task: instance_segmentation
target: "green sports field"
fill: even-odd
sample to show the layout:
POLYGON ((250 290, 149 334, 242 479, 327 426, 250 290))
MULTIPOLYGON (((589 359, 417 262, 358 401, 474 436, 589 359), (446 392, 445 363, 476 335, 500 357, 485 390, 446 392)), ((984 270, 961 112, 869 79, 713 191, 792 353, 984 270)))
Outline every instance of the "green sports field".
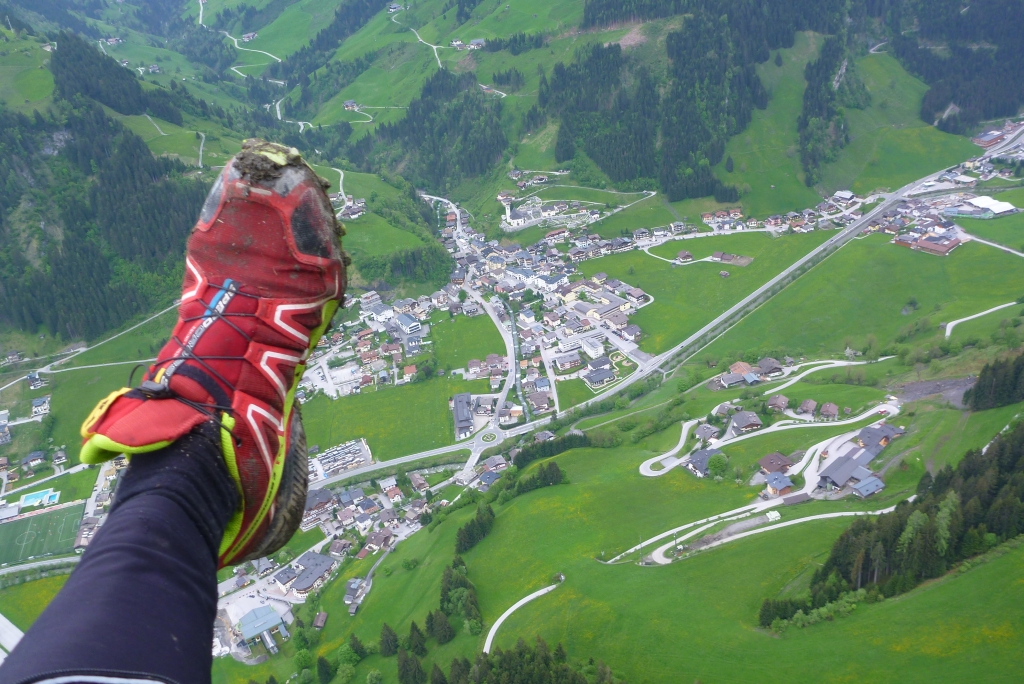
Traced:
POLYGON ((0 565, 5 565, 23 562, 36 558, 70 553, 73 549, 75 539, 84 510, 84 504, 80 504, 0 525, 0 565))

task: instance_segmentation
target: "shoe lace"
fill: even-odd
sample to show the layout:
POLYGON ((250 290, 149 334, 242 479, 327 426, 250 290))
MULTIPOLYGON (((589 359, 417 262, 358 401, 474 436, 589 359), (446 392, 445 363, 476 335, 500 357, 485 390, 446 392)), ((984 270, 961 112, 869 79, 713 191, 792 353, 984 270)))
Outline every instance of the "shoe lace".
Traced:
MULTIPOLYGON (((220 321, 228 325, 248 343, 254 339, 229 319, 234 318, 255 318, 255 313, 229 312, 217 305, 226 295, 229 299, 237 296, 259 299, 257 295, 241 292, 234 281, 229 279, 220 285, 211 285, 216 293, 202 316, 182 317, 181 322, 209 321, 205 328, 194 332, 192 338, 184 342, 175 333, 172 338, 178 346, 179 353, 157 361, 154 366, 156 376, 162 366, 164 371, 159 380, 146 379, 136 389, 150 399, 167 398, 176 400, 206 415, 234 438, 237 443, 241 442, 219 417, 218 412, 233 413, 228 396, 215 382, 219 381, 233 393, 237 388, 206 361, 216 360, 243 361, 245 356, 211 355, 198 355, 193 349, 202 334, 214 324, 220 321), (211 403, 193 401, 174 392, 169 385, 170 379, 177 371, 188 367, 183 364, 191 360, 203 370, 196 368, 196 373, 186 371, 182 373, 203 386, 215 401, 211 403)), ((139 366, 132 369, 129 379, 129 387, 139 366)))

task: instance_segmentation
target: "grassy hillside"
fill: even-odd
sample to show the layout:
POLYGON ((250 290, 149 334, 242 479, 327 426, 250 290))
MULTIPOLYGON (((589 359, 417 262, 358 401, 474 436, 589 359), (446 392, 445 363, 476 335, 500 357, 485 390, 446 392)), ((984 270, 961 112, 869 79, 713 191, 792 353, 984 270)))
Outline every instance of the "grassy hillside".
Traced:
POLYGON ((857 61, 857 67, 872 98, 871 106, 863 110, 850 108, 846 110, 851 140, 836 162, 826 165, 822 185, 827 194, 842 188, 865 194, 880 188, 892 190, 930 173, 957 163, 977 154, 977 149, 965 138, 944 133, 920 120, 920 102, 928 87, 905 71, 894 57, 884 54, 867 54, 857 61))
POLYGON ((737 185, 743 193, 741 200, 745 213, 760 218, 813 205, 819 201, 816 191, 806 186, 799 156, 799 138, 795 123, 801 111, 805 83, 803 75, 806 64, 816 58, 822 38, 817 34, 800 33, 793 48, 778 51, 782 56, 782 67, 776 66, 774 60, 758 66, 758 75, 772 95, 767 110, 756 110, 752 121, 745 131, 731 139, 722 162, 716 168, 717 175, 725 182, 737 185), (731 174, 725 170, 725 159, 733 158, 734 170, 731 174))
POLYGON ((726 251, 753 258, 753 262, 747 267, 734 267, 713 262, 703 262, 685 266, 677 266, 639 251, 628 252, 581 263, 581 272, 588 276, 600 271, 641 288, 654 297, 654 302, 644 307, 630 319, 645 331, 639 346, 652 355, 665 351, 684 339, 829 237, 825 230, 813 233, 773 239, 761 234, 741 234, 671 242, 651 250, 655 254, 671 260, 680 249, 690 250, 696 259, 707 257, 716 251, 726 251), (724 269, 731 275, 725 279, 718 274, 724 269))
MULTIPOLYGON (((754 628, 761 599, 799 589, 848 520, 817 521, 752 537, 668 567, 643 568, 630 563, 608 567, 595 561, 665 528, 744 503, 749 488, 703 482, 679 471, 661 478, 643 478, 635 471, 638 463, 677 439, 669 430, 628 449, 573 451, 557 458, 573 483, 524 495, 501 507, 493 533, 465 556, 488 624, 519 598, 549 583, 553 573, 564 572, 567 581, 554 592, 520 609, 501 627, 496 643, 504 648, 539 634, 552 643, 562 641, 573 656, 597 655, 630 681, 678 681, 680 674, 706 681, 744 680, 760 667, 760 658, 750 658, 753 651, 778 663, 788 680, 820 680, 820 672, 807 673, 801 663, 826 661, 832 670, 856 677, 889 682, 887 673, 899 672, 900 681, 923 681, 939 667, 914 655, 939 615, 971 629, 992 629, 1012 619, 1014 601, 1000 603, 992 589, 1019 571, 1018 550, 964 575, 928 585, 892 602, 858 608, 854 616, 803 630, 791 630, 778 640, 754 628), (852 650, 871 649, 872 659, 853 659, 833 647, 838 638, 852 650), (680 638, 700 648, 674 648, 680 638), (972 598, 966 606, 955 599, 961 594, 972 598), (879 650, 876 636, 889 635, 879 650)), ((394 573, 382 578, 364 608, 351 619, 340 607, 341 582, 334 583, 322 596, 321 606, 331 614, 319 651, 328 654, 353 630, 364 640, 374 640, 385 620, 401 634, 436 606, 441 571, 453 553, 454 531, 472 512, 471 508, 458 513, 435 530, 414 535, 387 563, 394 573), (414 558, 421 562, 414 570, 402 569, 401 562, 414 558)), ((242 668, 227 659, 215 663, 215 681, 226 682, 287 672, 280 658, 255 668, 242 668)), ((431 642, 426 667, 478 647, 484 636, 474 637, 456 623, 457 639, 441 648, 431 642)), ((1013 671, 1014 636, 986 647, 994 682, 1013 671)), ((973 663, 969 651, 954 650, 941 658, 942 671, 967 672, 973 663)), ((372 656, 358 666, 357 678, 374 667, 393 677, 395 660, 372 656)), ((782 510, 783 521, 823 512, 819 504, 782 510)), ((873 508, 876 502, 837 504, 829 510, 873 508)), ((805 447, 814 441, 807 430, 792 444, 805 447)), ((351 565, 344 575, 360 574, 365 566, 351 565)))
POLYGON ((27 630, 61 589, 67 580, 68 575, 61 575, 42 579, 13 586, 0 590, 0 613, 23 631, 27 630))
POLYGON ((900 330, 927 318, 930 326, 909 342, 917 347, 936 336, 938 323, 962 318, 1012 300, 1024 292, 1024 271, 1019 266, 1019 258, 977 243, 963 245, 945 259, 894 246, 887 237, 874 235, 849 243, 730 330, 705 350, 711 357, 741 350, 784 349, 791 355, 841 352, 846 343, 862 349, 870 335, 883 347, 893 342, 900 330), (904 310, 912 296, 918 300, 917 310, 904 310))

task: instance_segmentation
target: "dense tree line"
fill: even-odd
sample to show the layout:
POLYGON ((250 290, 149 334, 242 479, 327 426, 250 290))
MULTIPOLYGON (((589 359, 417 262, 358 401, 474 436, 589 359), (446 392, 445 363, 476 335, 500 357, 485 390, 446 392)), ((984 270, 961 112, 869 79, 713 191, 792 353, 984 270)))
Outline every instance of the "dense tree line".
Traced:
POLYGON ((461 24, 467 22, 470 18, 473 10, 480 4, 481 0, 456 0, 457 10, 456 16, 457 22, 461 24))
POLYGON ((450 566, 445 568, 442 577, 440 592, 440 611, 450 617, 460 617, 467 623, 474 623, 480 625, 481 616, 474 584, 468 578, 468 569, 461 556, 456 555, 450 566))
POLYGON ((849 139, 845 115, 840 106, 838 93, 834 83, 845 63, 846 51, 844 41, 838 36, 830 36, 825 39, 818 57, 806 65, 804 74, 807 84, 804 92, 802 110, 798 122, 800 137, 801 160, 805 173, 806 186, 812 186, 820 179, 820 168, 823 163, 835 160, 840 149, 846 145, 849 139))
POLYGON ((456 553, 461 554, 471 549, 488 535, 493 526, 495 516, 492 508, 488 505, 479 506, 475 517, 458 529, 456 540, 456 553))
POLYGON ((513 55, 518 55, 529 50, 542 48, 544 44, 544 34, 533 34, 529 35, 523 32, 511 35, 508 39, 496 38, 488 39, 485 44, 484 50, 490 52, 498 52, 503 50, 507 50, 513 55))
POLYGON ((550 440, 526 445, 513 459, 515 466, 521 469, 530 463, 536 460, 553 456, 574 448, 582 448, 590 445, 590 440, 586 433, 578 431, 573 431, 563 436, 550 440))
POLYGON ((79 93, 96 100, 122 114, 132 115, 145 113, 146 107, 146 97, 134 72, 121 66, 113 59, 104 55, 92 45, 72 33, 62 32, 57 40, 58 48, 53 54, 50 67, 53 74, 57 94, 67 100, 79 93))
POLYGON ((972 410, 977 411, 1004 406, 1024 401, 1024 353, 1014 359, 997 360, 984 366, 975 385, 965 393, 964 402, 972 410))
POLYGON ((492 80, 495 86, 507 86, 514 91, 522 87, 525 82, 525 76, 517 69, 513 67, 503 72, 496 72, 492 73, 492 80))
POLYGON ((61 32, 58 39, 58 48, 50 59, 57 95, 68 100, 80 94, 98 101, 123 114, 141 114, 149 111, 155 115, 178 125, 182 123, 182 118, 174 103, 173 98, 163 90, 144 92, 134 72, 123 67, 111 57, 103 54, 93 46, 74 34, 61 32))
MULTIPOLYGON (((79 17, 75 12, 98 18, 99 13, 105 8, 105 3, 101 0, 12 0, 13 3, 44 18, 60 27, 65 27, 92 38, 99 38, 99 32, 93 25, 79 17)), ((15 21, 14 17, 10 18, 15 21)))
POLYGON ((0 182, 0 232, 4 237, 0 251, 0 323, 33 332, 43 325, 53 334, 71 338, 96 336, 156 304, 180 277, 182 246, 207 191, 202 181, 184 178, 186 167, 178 161, 154 158, 142 139, 112 119, 90 97, 128 114, 148 110, 171 120, 181 116, 175 105, 180 95, 166 89, 144 94, 133 74, 73 34, 62 33, 50 64, 57 84, 54 104, 45 117, 37 112, 32 119, 0 109, 0 182), (37 244, 32 261, 25 255, 28 242, 37 244), (15 221, 10 212, 19 205, 24 210, 15 221), (33 229, 31 216, 41 226, 33 229))
POLYGON ((360 29, 387 4, 387 0, 344 0, 336 10, 333 20, 312 39, 308 45, 285 58, 282 62, 271 64, 265 72, 272 77, 294 83, 328 63, 337 49, 345 39, 360 29))
POLYGON ((556 161, 568 161, 582 148, 614 182, 643 186, 643 179, 655 179, 671 200, 711 195, 724 202, 738 199, 738 190, 721 182, 711 170, 722 159, 727 140, 747 126, 755 108, 766 108, 769 96, 756 73, 755 65, 768 59, 772 49, 792 46, 796 30, 835 31, 843 26, 845 4, 837 0, 822 2, 811 0, 640 0, 633 2, 590 0, 584 9, 584 24, 589 26, 632 19, 643 19, 686 13, 686 21, 666 37, 670 79, 663 95, 643 69, 637 70, 630 89, 622 88, 621 74, 630 68, 617 45, 591 47, 568 66, 557 64, 549 80, 542 76, 538 100, 540 110, 527 114, 526 129, 541 123, 545 115, 558 117, 561 125, 556 144, 556 161))
POLYGON ((667 17, 685 12, 692 3, 688 0, 586 0, 582 25, 586 27, 605 25, 616 22, 629 21, 640 21, 667 17))
POLYGON ((205 65, 218 74, 222 72, 234 63, 238 54, 219 32, 206 27, 195 25, 185 25, 180 28, 170 46, 196 64, 205 65))
POLYGON ((195 220, 206 193, 205 184, 200 181, 182 179, 179 174, 186 169, 179 161, 163 158, 155 158, 140 137, 125 131, 112 156, 102 164, 90 197, 96 223, 104 240, 123 259, 136 261, 149 270, 169 258, 180 258, 185 240, 195 220))
POLYGON ((218 29, 227 29, 236 28, 243 32, 254 31, 275 21, 283 11, 293 4, 292 0, 272 0, 261 8, 245 3, 232 7, 228 7, 219 11, 211 24, 218 29))
MULTIPOLYGON (((927 473, 919 481, 916 501, 900 503, 894 512, 873 518, 859 518, 836 541, 825 563, 816 571, 811 583, 811 602, 816 608, 845 592, 871 586, 889 597, 908 591, 924 580, 941 576, 957 563, 982 553, 1001 542, 1024 532, 1024 423, 1019 423, 1015 428, 996 437, 984 451, 977 449, 969 451, 956 467, 946 465, 933 477, 927 473)), ((782 618, 793 606, 776 605, 764 610, 782 618)))
POLYGON ((657 125, 659 98, 653 82, 646 70, 641 69, 634 89, 630 92, 622 88, 621 75, 625 63, 620 44, 604 46, 597 44, 579 53, 575 62, 568 65, 555 63, 550 80, 542 74, 537 103, 553 116, 560 116, 561 123, 556 144, 556 160, 560 163, 572 159, 578 147, 582 149, 615 181, 622 182, 655 177, 657 168, 657 125))
POLYGON ((516 483, 515 490, 517 494, 523 494, 539 488, 561 484, 565 476, 563 471, 556 462, 551 461, 545 464, 542 464, 532 476, 519 479, 516 483))
POLYGON ((501 125, 502 103, 479 92, 473 73, 457 75, 443 69, 434 73, 423 86, 420 97, 410 103, 406 117, 397 122, 382 125, 373 136, 375 140, 384 144, 375 161, 380 165, 394 165, 401 161, 406 163, 405 175, 417 184, 437 192, 447 191, 464 178, 481 175, 489 171, 500 158, 509 143, 501 125))
POLYGON ((418 247, 400 250, 382 255, 365 256, 357 260, 356 264, 361 276, 370 281, 380 280, 390 282, 401 280, 412 280, 431 284, 438 286, 446 280, 450 272, 451 259, 446 250, 435 240, 418 247))
POLYGON ((940 128, 952 132, 965 132, 980 121, 1015 114, 1024 101, 1024 43, 1019 29, 1024 22, 1024 4, 1017 0, 977 0, 965 12, 959 0, 937 0, 927 3, 915 3, 904 0, 890 13, 893 51, 906 68, 931 86, 922 101, 921 118, 930 124, 941 117, 940 128), (943 118, 950 104, 955 104, 959 111, 943 118), (919 33, 910 31, 915 25, 920 27, 919 33))
MULTIPOLYGON (((501 684, 509 682, 525 684, 586 684, 590 681, 585 673, 567 664, 566 652, 560 642, 552 652, 539 636, 532 647, 520 639, 513 649, 503 650, 497 647, 489 654, 479 653, 472 667, 467 659, 452 660, 447 680, 448 684, 501 684)), ((594 666, 593 681, 597 684, 612 684, 618 681, 607 666, 600 662, 594 666)))

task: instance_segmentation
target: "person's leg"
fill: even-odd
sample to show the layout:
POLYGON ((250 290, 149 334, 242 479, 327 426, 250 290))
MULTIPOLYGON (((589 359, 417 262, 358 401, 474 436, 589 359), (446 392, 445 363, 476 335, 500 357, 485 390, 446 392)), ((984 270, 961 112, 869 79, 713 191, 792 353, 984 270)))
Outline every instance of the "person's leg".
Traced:
POLYGON ((227 522, 238 503, 238 493, 221 457, 216 426, 208 422, 163 450, 134 458, 117 490, 113 509, 65 586, 0 667, 0 682, 7 684, 138 680, 190 684, 210 681, 213 626, 217 605, 216 576, 218 550, 227 522))

